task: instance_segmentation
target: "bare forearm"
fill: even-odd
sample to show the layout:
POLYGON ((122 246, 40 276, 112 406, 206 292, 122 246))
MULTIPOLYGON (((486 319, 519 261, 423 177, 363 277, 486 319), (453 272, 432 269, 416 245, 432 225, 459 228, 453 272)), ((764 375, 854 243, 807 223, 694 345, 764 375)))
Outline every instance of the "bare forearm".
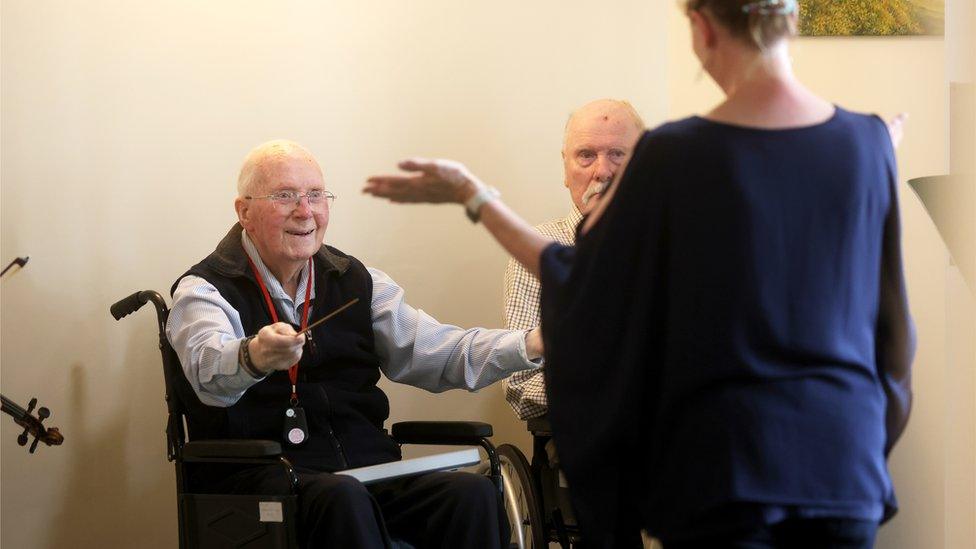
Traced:
POLYGON ((539 277, 540 259, 542 251, 554 241, 541 235, 500 200, 495 200, 482 206, 480 210, 480 220, 486 228, 510 255, 520 263, 534 276, 539 277))

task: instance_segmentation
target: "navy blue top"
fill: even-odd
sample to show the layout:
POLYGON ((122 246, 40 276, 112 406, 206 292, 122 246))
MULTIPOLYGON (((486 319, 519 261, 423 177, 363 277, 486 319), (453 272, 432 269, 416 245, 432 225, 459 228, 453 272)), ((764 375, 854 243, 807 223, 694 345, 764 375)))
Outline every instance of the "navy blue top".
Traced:
POLYGON ((605 216, 571 248, 552 244, 542 255, 542 304, 551 418, 558 447, 583 527, 606 541, 637 523, 660 537, 680 537, 740 515, 739 520, 771 520, 785 514, 880 519, 894 512, 895 498, 884 455, 886 400, 875 359, 884 225, 897 215, 895 159, 885 124, 878 118, 838 109, 826 123, 801 128, 770 130, 741 127, 694 117, 660 126, 642 136, 605 216))

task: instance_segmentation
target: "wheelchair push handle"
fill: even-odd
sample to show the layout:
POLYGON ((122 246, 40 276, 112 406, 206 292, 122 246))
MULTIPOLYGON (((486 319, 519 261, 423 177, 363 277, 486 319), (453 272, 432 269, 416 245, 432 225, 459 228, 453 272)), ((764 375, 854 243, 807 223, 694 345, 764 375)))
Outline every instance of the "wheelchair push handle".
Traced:
POLYGON ((145 304, 145 299, 141 299, 142 291, 136 292, 110 306, 110 311, 113 317, 117 320, 119 320, 138 310, 141 306, 145 304))
POLYGON ((148 290, 136 292, 110 306, 110 311, 115 320, 120 320, 124 317, 135 312, 151 300, 157 309, 157 313, 167 310, 167 307, 165 302, 158 292, 148 290))

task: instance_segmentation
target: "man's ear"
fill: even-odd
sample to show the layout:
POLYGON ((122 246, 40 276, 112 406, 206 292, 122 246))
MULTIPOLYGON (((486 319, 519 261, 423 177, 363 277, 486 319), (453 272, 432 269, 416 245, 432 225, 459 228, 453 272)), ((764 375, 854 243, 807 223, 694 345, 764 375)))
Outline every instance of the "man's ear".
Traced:
POLYGON ((249 227, 249 202, 241 197, 236 197, 234 204, 238 217, 240 223, 246 231, 249 227))
POLYGON ((565 146, 561 151, 561 158, 563 162, 564 166, 564 187, 569 188, 569 181, 566 174, 566 161, 565 146))
POLYGON ((689 19, 694 38, 699 40, 702 45, 709 49, 715 48, 716 36, 715 29, 709 17, 699 10, 692 10, 688 12, 689 19))

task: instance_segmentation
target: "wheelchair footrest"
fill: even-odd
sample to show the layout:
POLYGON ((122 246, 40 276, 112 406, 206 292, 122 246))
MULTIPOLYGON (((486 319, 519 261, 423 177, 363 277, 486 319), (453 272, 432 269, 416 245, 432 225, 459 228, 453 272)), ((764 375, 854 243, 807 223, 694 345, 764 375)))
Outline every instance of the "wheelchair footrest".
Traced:
POLYGON ((285 549, 297 546, 294 519, 297 508, 296 496, 184 494, 179 497, 183 523, 183 532, 186 548, 208 548, 285 549))

